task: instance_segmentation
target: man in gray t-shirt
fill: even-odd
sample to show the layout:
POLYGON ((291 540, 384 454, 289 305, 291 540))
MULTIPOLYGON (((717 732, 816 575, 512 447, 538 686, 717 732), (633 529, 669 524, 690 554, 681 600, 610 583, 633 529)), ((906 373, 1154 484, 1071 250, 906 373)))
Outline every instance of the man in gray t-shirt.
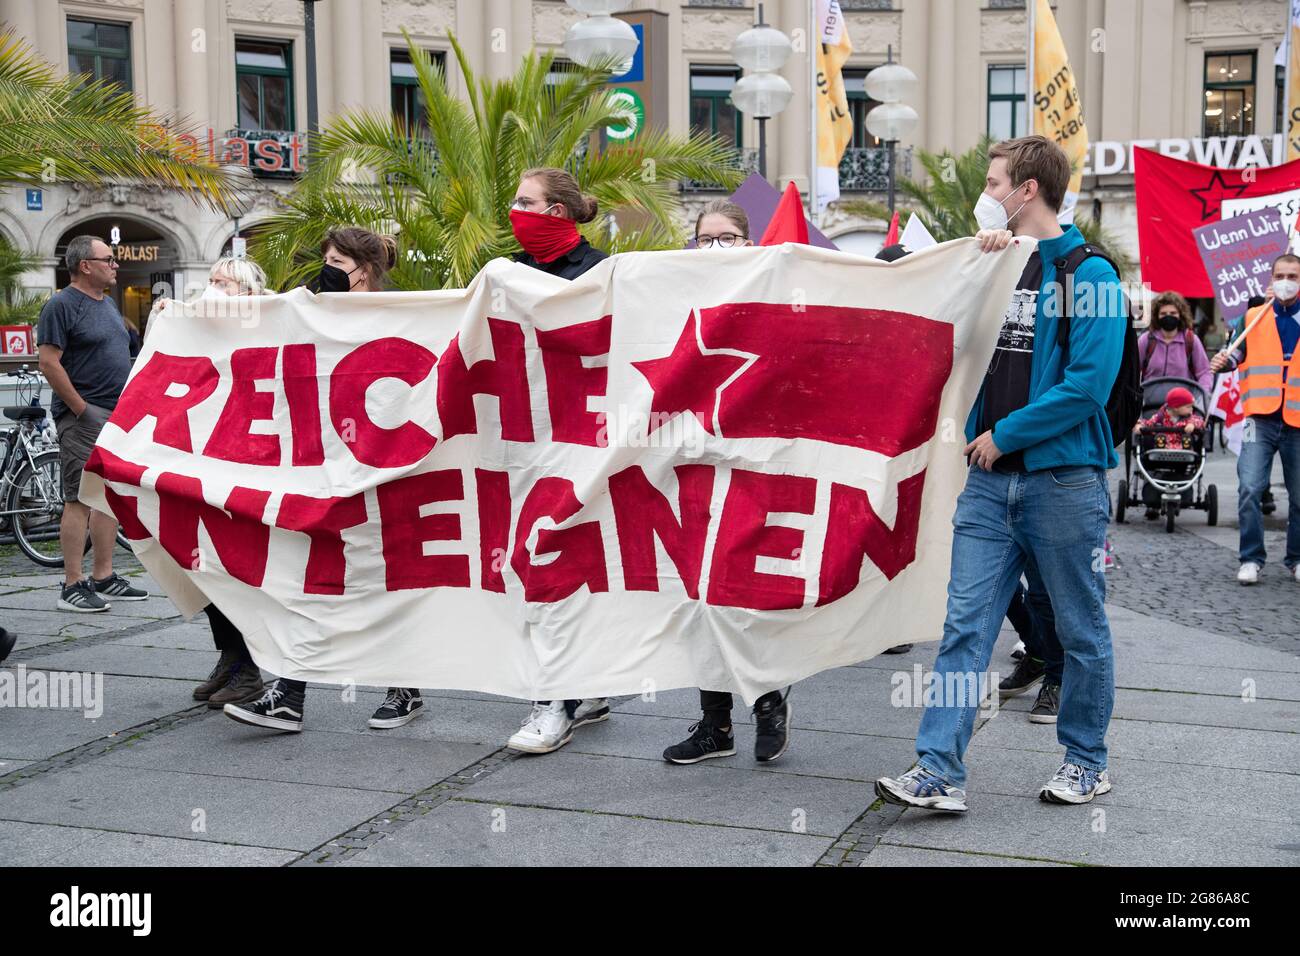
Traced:
POLYGON ((60 542, 64 558, 65 584, 58 602, 59 609, 82 612, 108 611, 107 597, 122 600, 144 600, 149 595, 112 571, 112 555, 118 524, 110 515, 92 511, 77 499, 82 471, 101 430, 122 394, 131 365, 130 339, 119 311, 104 291, 117 283, 117 261, 108 245, 95 237, 82 235, 70 241, 65 258, 71 277, 70 286, 53 295, 41 310, 37 332, 39 368, 53 389, 52 411, 59 436, 64 505, 60 529, 60 542), (84 546, 88 530, 92 541, 93 578, 83 579, 84 546))

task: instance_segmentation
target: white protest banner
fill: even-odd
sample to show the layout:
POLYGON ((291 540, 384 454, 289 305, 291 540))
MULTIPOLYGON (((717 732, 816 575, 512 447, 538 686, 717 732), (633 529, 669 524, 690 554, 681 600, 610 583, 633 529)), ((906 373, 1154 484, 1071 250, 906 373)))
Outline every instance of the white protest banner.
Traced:
POLYGON ((571 283, 505 260, 492 261, 464 291, 285 295, 175 306, 159 319, 87 467, 82 499, 117 516, 141 560, 186 614, 211 600, 242 630, 258 664, 279 676, 328 682, 470 689, 532 699, 594 697, 690 686, 739 692, 748 700, 824 669, 863 660, 896 643, 939 639, 942 627, 954 505, 966 473, 962 430, 1033 240, 992 255, 965 239, 922 251, 893 264, 803 245, 617 255, 571 283))

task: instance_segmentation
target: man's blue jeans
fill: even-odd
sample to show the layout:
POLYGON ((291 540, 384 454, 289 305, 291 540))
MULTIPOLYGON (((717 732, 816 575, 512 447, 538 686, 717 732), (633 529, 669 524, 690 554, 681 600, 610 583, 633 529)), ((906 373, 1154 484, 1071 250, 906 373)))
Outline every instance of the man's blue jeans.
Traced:
MULTIPOLYGON (((1065 654, 1057 737, 1065 749, 1065 761, 1098 771, 1107 769, 1105 736, 1113 706, 1114 688, 1111 637, 1104 609, 1104 540, 1111 502, 1103 468, 1075 465, 1024 474, 1005 474, 972 467, 956 507, 947 611, 942 643, 933 669, 945 688, 969 687, 987 668, 1002 618, 1027 561, 1031 557, 1051 601, 1057 634, 1065 654)), ((974 729, 978 700, 943 699, 924 710, 917 741, 918 763, 953 786, 964 787, 967 773, 962 759, 974 729)), ((988 682, 996 694, 996 679, 988 682)))
POLYGON ((1280 454, 1289 503, 1286 544, 1285 565, 1290 570, 1300 563, 1300 428, 1288 425, 1281 419, 1250 415, 1245 422, 1245 433, 1237 466, 1239 485, 1239 558, 1241 563, 1254 562, 1262 567, 1265 563, 1261 501, 1264 490, 1268 487, 1274 454, 1280 454))

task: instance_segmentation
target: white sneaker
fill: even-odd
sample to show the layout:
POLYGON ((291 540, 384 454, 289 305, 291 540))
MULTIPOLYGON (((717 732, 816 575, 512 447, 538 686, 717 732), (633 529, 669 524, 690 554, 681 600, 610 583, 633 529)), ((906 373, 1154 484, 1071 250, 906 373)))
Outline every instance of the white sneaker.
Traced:
POLYGON ((610 710, 608 698, 594 698, 592 699, 582 699, 577 706, 573 719, 573 729, 586 725, 607 720, 610 715, 610 710))
POLYGON ((1292 570, 1292 575, 1294 579, 1297 583, 1300 583, 1300 564, 1297 564, 1292 570))
POLYGON ((1240 567, 1237 576, 1237 581, 1243 585, 1253 585, 1257 583, 1260 569, 1259 565, 1253 562, 1244 562, 1240 567))
POLYGON ((565 701, 557 700, 548 704, 534 703, 532 711, 519 730, 508 740, 507 747, 514 750, 530 753, 548 753, 558 749, 572 740, 574 722, 567 715, 565 701))

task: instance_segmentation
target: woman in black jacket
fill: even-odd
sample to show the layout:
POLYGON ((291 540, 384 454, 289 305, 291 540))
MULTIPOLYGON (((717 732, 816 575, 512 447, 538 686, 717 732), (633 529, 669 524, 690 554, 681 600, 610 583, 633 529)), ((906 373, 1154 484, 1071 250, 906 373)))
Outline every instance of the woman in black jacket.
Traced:
MULTIPOLYGON (((509 213, 513 232, 524 250, 514 257, 516 261, 560 278, 573 280, 606 258, 609 254, 592 246, 578 233, 577 224, 593 221, 597 213, 597 200, 582 193, 573 176, 561 168, 539 167, 524 171, 509 213)), ((528 753, 550 753, 568 743, 576 727, 608 719, 610 709, 606 697, 585 700, 535 701, 528 717, 506 745, 511 749, 528 753)))

